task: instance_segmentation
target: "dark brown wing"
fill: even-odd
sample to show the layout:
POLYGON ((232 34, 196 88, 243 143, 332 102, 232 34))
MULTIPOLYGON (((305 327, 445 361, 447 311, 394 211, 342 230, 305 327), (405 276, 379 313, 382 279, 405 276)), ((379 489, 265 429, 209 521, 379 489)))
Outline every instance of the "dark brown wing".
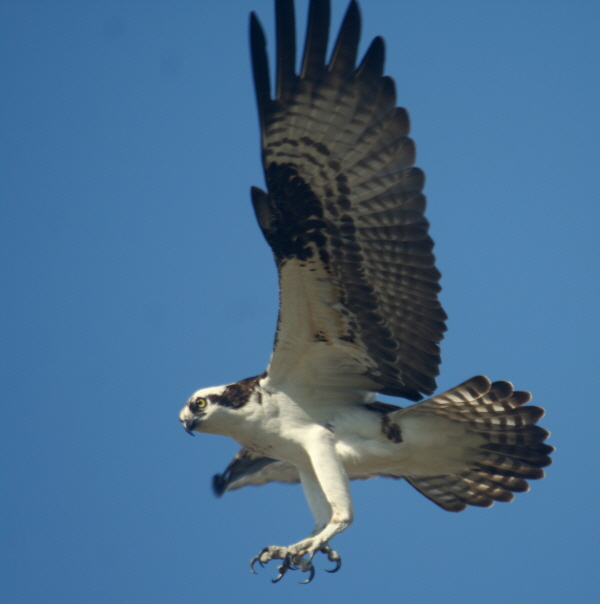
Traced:
MULTIPOLYGON (((297 468, 290 463, 276 460, 254 454, 246 449, 241 449, 231 461, 223 473, 214 475, 212 484, 214 493, 219 497, 231 490, 236 490, 246 486, 261 486, 270 482, 297 483, 301 481, 297 468)), ((356 473, 350 472, 348 477, 352 480, 359 479, 367 479, 379 476, 387 476, 383 474, 356 473)), ((397 476, 388 476, 395 478, 397 476)))
POLYGON ((223 473, 214 475, 212 483, 214 493, 219 497, 229 490, 235 490, 250 485, 258 486, 274 481, 292 483, 296 483, 300 481, 298 470, 291 464, 255 454, 246 449, 241 449, 235 456, 223 473))
POLYGON ((259 224, 274 253, 279 272, 281 299, 278 329, 269 375, 274 381, 311 379, 317 384, 341 387, 342 381, 350 388, 372 390, 417 400, 435 390, 440 360, 438 345, 445 330, 445 314, 437 298, 440 274, 434 265, 433 246, 425 217, 424 174, 413 166, 415 152, 406 111, 397 107, 394 82, 383 75, 384 47, 382 38, 374 39, 359 66, 355 66, 360 32, 360 17, 356 1, 351 1, 328 64, 326 58, 329 24, 329 1, 311 0, 305 49, 299 76, 295 70, 294 6, 291 0, 276 1, 277 42, 277 77, 275 98, 271 98, 269 73, 264 33, 254 14, 251 18, 251 47, 262 140, 262 152, 268 192, 253 188, 252 197, 259 224))

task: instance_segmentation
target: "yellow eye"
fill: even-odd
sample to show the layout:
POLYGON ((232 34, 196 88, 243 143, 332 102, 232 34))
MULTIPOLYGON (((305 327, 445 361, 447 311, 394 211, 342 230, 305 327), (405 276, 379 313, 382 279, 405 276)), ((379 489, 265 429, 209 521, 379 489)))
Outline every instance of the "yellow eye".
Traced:
POLYGON ((206 399, 202 397, 198 397, 189 403, 189 407, 192 412, 194 413, 203 408, 206 407, 208 403, 206 399))

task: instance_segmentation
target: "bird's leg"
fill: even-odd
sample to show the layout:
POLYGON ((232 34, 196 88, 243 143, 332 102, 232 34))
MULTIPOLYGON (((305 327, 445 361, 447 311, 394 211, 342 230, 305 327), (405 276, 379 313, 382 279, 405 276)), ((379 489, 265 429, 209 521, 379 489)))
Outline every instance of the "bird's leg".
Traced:
POLYGON ((309 537, 289 546, 270 546, 263 549, 251 562, 251 569, 254 573, 254 563, 265 564, 271 560, 278 559, 283 561, 279 568, 279 574, 274 581, 279 581, 288 570, 300 570, 311 574, 305 582, 311 582, 315 572, 312 560, 315 553, 320 552, 325 553, 330 561, 336 564, 335 568, 327 572, 336 572, 341 566, 341 556, 328 545, 329 540, 347 528, 352 521, 353 512, 348 479, 342 464, 328 438, 313 443, 309 455, 312 463, 299 468, 302 485, 316 523, 315 528, 309 537))

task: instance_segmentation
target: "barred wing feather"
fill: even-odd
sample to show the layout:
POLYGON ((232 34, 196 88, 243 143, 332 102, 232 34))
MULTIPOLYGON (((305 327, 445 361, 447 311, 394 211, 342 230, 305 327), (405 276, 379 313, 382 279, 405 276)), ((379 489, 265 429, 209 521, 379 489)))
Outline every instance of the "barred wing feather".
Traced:
POLYGON ((359 66, 355 66, 360 32, 360 18, 356 3, 351 1, 329 63, 325 62, 329 24, 329 2, 311 2, 304 56, 299 75, 295 72, 295 27, 292 1, 277 1, 277 76, 275 98, 271 98, 265 37, 254 14, 251 21, 251 45, 262 140, 262 153, 268 193, 253 187, 252 196, 258 222, 275 255, 280 281, 280 310, 275 347, 268 374, 273 383, 309 381, 316 386, 376 391, 417 400, 434 391, 440 361, 438 345, 443 336, 446 316, 437 299, 440 275, 435 266, 422 192, 424 173, 413 166, 415 154, 406 111, 397 107, 393 80, 383 76, 384 50, 382 38, 375 38, 359 66))

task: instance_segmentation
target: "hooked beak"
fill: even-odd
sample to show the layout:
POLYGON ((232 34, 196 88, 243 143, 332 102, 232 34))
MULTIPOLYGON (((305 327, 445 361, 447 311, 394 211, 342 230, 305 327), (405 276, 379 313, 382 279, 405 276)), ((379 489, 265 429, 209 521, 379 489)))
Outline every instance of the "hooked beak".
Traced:
POLYGON ((199 418, 194 417, 188 419, 182 420, 181 419, 183 428, 184 428, 190 435, 195 436, 194 431, 193 433, 194 430, 200 422, 199 418))

